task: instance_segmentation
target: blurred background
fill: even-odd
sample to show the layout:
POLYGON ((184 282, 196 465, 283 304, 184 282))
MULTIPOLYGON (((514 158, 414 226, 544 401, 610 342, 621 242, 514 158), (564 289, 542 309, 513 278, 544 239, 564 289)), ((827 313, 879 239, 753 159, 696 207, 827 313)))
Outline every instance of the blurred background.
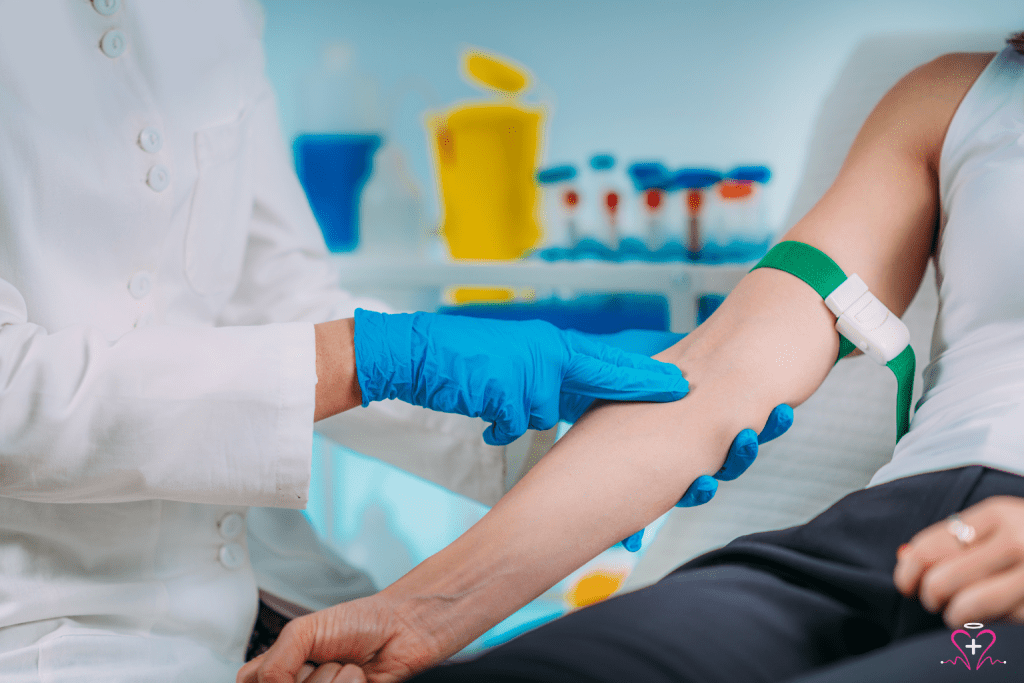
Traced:
POLYGON ((479 47, 505 55, 528 67, 536 80, 530 98, 550 107, 542 155, 545 164, 584 162, 595 152, 608 151, 624 159, 663 159, 670 164, 726 167, 749 162, 766 163, 775 173, 769 215, 774 226, 783 218, 800 172, 814 115, 843 64, 861 39, 883 33, 919 33, 1015 30, 1024 24, 1024 10, 1013 0, 863 0, 850 2, 725 0, 714 2, 655 0, 642 3, 601 0, 262 0, 266 15, 265 40, 268 74, 278 93, 283 131, 290 140, 298 133, 320 125, 308 84, 331 59, 366 80, 366 91, 375 92, 380 104, 352 105, 356 124, 387 132, 406 150, 412 175, 425 193, 429 215, 436 218, 438 207, 423 121, 425 111, 480 97, 480 91, 460 77, 459 58, 465 47, 479 47))
MULTIPOLYGON (((654 0, 642 4, 601 0, 262 0, 267 70, 278 97, 283 132, 295 151, 297 169, 348 288, 380 297, 393 307, 499 317, 536 317, 594 333, 640 328, 686 332, 710 314, 722 297, 783 230, 804 169, 816 116, 851 55, 877 36, 952 34, 1007 34, 1024 28, 1024 13, 1018 0, 870 0, 842 2, 724 0, 708 2, 654 0)), ((318 436, 309 511, 314 525, 350 559, 384 586, 456 537, 487 508, 318 436)), ((471 646, 475 650, 619 589, 637 559, 618 545, 471 646)), ((531 445, 513 446, 520 460, 531 445)))

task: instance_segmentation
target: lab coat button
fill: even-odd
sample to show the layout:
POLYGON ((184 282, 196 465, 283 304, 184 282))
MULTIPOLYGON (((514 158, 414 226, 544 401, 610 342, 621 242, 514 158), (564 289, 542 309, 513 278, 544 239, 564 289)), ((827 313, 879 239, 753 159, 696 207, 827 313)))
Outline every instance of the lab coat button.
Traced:
POLYGON ((158 129, 151 126, 143 129, 140 134, 138 140, 139 147, 149 153, 158 153, 162 147, 162 136, 158 129))
POLYGON ((120 0, 92 0, 93 8, 100 14, 106 16, 112 15, 119 11, 121 4, 120 0))
POLYGON ((129 291, 134 298, 139 299, 143 299, 151 293, 153 285, 153 281, 152 274, 147 271, 139 271, 130 278, 128 285, 129 291))
POLYGON ((244 565, 245 561, 245 551, 241 545, 237 543, 228 543, 221 546, 219 553, 219 559, 222 565, 228 569, 237 569, 244 565))
POLYGON ((232 540, 238 537, 241 533, 244 527, 244 520, 240 514, 232 512, 226 515, 219 523, 218 527, 221 537, 227 540, 232 540))
POLYGON ((125 34, 121 30, 113 29, 105 33, 102 37, 100 44, 101 49, 104 54, 112 59, 120 56, 124 51, 126 47, 127 41, 125 34))
POLYGON ((170 176, 169 171, 165 165, 156 165, 149 170, 146 181, 150 188, 156 192, 161 192, 169 186, 170 180, 170 176))

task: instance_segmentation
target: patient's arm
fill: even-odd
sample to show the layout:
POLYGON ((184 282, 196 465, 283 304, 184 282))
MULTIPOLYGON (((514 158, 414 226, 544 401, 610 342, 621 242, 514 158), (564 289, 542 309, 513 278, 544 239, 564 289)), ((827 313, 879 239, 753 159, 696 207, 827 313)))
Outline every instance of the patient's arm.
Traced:
MULTIPOLYGON (((668 511, 696 476, 717 471, 734 436, 745 427, 759 428, 778 403, 800 404, 818 388, 836 359, 839 342, 834 319, 819 296, 803 282, 781 271, 762 269, 749 273, 705 324, 659 357, 677 364, 691 384, 690 395, 676 403, 605 403, 586 414, 537 466, 472 529, 381 593, 377 601, 400 615, 401 628, 415 631, 427 660, 447 656, 603 550, 668 511)), ((937 167, 943 137, 957 105, 990 57, 962 54, 938 59, 908 75, 883 99, 863 127, 833 188, 785 238, 804 241, 826 251, 848 273, 856 272, 891 310, 902 315, 919 285, 931 250, 937 213, 937 167)), ((339 655, 330 644, 346 641, 345 619, 336 618, 315 626, 296 624, 293 631, 311 627, 316 633, 302 637, 309 657, 318 661, 339 655)), ((372 672, 394 639, 366 663, 372 672)))

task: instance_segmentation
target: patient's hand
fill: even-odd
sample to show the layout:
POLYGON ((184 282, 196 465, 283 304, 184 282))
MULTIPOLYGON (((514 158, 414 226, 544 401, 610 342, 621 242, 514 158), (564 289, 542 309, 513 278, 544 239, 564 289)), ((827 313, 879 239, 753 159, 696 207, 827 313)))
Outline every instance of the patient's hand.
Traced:
POLYGON ((244 665, 237 675, 237 683, 389 683, 405 679, 440 659, 436 643, 417 626, 413 616, 399 609, 389 600, 386 590, 376 595, 345 603, 295 619, 286 626, 276 642, 267 652, 244 665))
POLYGON ((959 516, 962 522, 975 530, 975 537, 964 544, 951 533, 948 520, 937 523, 920 532, 898 552, 898 562, 894 571, 894 584, 907 598, 917 594, 926 610, 935 613, 942 611, 946 624, 953 628, 972 621, 986 622, 998 618, 1024 623, 1024 499, 1010 496, 999 496, 989 498, 963 511, 959 516))

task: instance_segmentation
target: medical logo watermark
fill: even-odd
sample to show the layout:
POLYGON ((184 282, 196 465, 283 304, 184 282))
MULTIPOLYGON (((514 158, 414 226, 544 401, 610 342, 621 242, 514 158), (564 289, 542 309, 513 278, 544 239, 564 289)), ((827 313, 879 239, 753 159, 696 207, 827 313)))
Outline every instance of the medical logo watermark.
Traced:
POLYGON ((1005 665, 1008 661, 997 659, 988 653, 997 640, 997 636, 993 630, 984 628, 984 624, 976 622, 965 623, 963 628, 951 632, 951 642, 959 653, 953 659, 940 661, 941 664, 952 664, 956 666, 962 663, 968 670, 978 670, 984 665, 1005 665), (965 649, 970 651, 970 657, 966 654, 965 649), (978 650, 982 650, 980 654, 976 654, 978 650))

